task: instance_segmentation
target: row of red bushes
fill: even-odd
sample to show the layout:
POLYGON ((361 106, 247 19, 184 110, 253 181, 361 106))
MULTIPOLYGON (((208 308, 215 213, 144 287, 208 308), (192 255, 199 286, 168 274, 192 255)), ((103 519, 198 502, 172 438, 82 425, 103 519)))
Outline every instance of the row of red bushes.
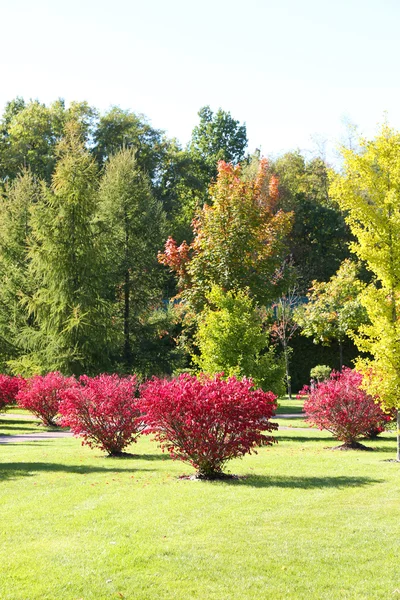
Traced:
POLYGON ((139 387, 135 376, 122 378, 116 375, 82 376, 78 379, 64 377, 55 371, 45 376, 36 376, 26 380, 2 376, 0 383, 0 394, 4 402, 10 401, 13 395, 19 405, 29 410, 39 417, 45 425, 55 425, 57 415, 61 415, 59 422, 62 426, 69 426, 74 434, 83 437, 83 444, 104 449, 109 455, 120 456, 124 448, 136 440, 141 432, 154 434, 163 449, 169 451, 171 456, 191 463, 201 476, 210 477, 219 475, 228 460, 251 452, 256 446, 273 444, 275 439, 264 433, 277 429, 277 425, 269 422, 276 408, 276 397, 272 393, 253 388, 253 382, 248 379, 239 380, 233 377, 226 380, 219 375, 211 378, 205 376, 198 378, 187 374, 171 380, 155 378, 139 387))
MULTIPOLYGON (((214 377, 182 375, 176 379, 168 380, 155 378, 139 387, 135 376, 121 378, 116 375, 82 376, 77 379, 54 372, 44 376, 36 376, 29 379, 0 375, 0 408, 14 401, 39 417, 46 426, 69 426, 74 434, 83 438, 83 443, 93 447, 99 447, 111 455, 117 456, 142 433, 152 433, 163 449, 168 451, 172 456, 191 463, 202 476, 210 477, 220 474, 226 461, 250 452, 257 446, 271 444, 276 440, 266 433, 277 429, 277 425, 270 422, 276 408, 276 395, 253 388, 253 382, 246 378, 239 380, 233 377, 226 380, 220 375, 214 377)), ((333 373, 330 379, 317 385, 313 390, 302 390, 309 395, 304 406, 309 422, 332 432, 335 437, 349 445, 354 444, 360 436, 382 431, 390 418, 361 388, 362 375, 345 368, 342 373, 333 373)))

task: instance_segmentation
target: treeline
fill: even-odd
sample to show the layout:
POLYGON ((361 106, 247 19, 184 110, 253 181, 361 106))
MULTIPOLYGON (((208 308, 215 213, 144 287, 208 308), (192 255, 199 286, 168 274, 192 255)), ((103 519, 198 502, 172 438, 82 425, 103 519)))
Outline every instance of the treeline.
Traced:
MULTIPOLYGON (((268 337, 268 319, 261 315, 264 308, 270 306, 289 288, 295 286, 299 296, 306 294, 313 280, 328 281, 348 255, 349 236, 341 212, 329 197, 327 165, 319 158, 308 160, 298 152, 291 152, 267 163, 258 154, 248 155, 246 127, 220 108, 215 114, 207 106, 201 109, 189 143, 184 147, 152 126, 144 116, 114 106, 103 115, 86 103, 73 103, 67 108, 62 100, 49 105, 15 99, 6 105, 1 121, 0 154, 1 207, 0 218, 0 371, 27 375, 57 370, 70 374, 109 372, 150 374, 170 374, 202 363, 201 346, 208 311, 216 310, 216 297, 226 309, 227 295, 247 294, 257 315, 260 331, 268 337)), ((275 351, 267 341, 260 345, 258 360, 275 351)), ((303 361, 298 387, 304 382, 307 361, 303 361)))

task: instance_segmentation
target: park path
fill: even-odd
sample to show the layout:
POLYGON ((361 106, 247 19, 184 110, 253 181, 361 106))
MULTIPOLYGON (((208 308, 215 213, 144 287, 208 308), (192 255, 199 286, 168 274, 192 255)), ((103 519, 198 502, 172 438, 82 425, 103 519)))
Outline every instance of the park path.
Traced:
POLYGON ((58 432, 46 432, 29 434, 13 435, 0 435, 0 444, 12 443, 21 442, 30 442, 39 441, 47 439, 54 439, 61 438, 72 437, 72 433, 68 431, 62 431, 58 432))
MULTIPOLYGON (((25 434, 15 435, 0 435, 0 444, 39 441, 49 439, 54 439, 72 437, 72 433, 68 431, 55 431, 51 432, 45 432, 25 434)), ((39 421, 39 419, 33 415, 9 413, 0 413, 0 419, 21 420, 39 421)), ((305 418, 303 414, 294 413, 278 414, 273 420, 286 419, 300 419, 305 418)), ((296 427, 288 427, 280 425, 279 429, 282 430, 309 431, 309 427, 304 428, 296 427)))

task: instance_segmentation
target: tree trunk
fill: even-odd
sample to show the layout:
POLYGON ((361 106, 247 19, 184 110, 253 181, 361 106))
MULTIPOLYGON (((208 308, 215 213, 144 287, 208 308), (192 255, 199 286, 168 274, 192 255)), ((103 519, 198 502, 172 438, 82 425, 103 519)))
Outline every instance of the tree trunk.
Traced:
POLYGON ((400 462, 400 410, 397 410, 397 461, 400 462))
POLYGON ((340 365, 339 370, 341 373, 343 366, 343 344, 342 340, 339 340, 339 359, 340 365))
POLYGON ((289 365, 289 353, 287 348, 286 346, 284 350, 285 364, 286 381, 287 387, 287 392, 290 400, 292 400, 291 379, 289 365))
POLYGON ((131 354, 130 331, 130 276, 129 271, 127 268, 125 272, 124 293, 124 361, 127 366, 131 366, 131 354))

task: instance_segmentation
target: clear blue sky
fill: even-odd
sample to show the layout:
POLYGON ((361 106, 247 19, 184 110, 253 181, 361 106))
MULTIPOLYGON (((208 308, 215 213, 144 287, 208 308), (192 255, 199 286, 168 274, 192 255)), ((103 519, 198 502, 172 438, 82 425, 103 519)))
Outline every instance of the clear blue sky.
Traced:
POLYGON ((266 155, 295 148, 315 150, 314 137, 319 143, 327 139, 329 149, 345 135, 344 119, 357 124, 362 133, 373 136, 386 111, 391 124, 400 129, 400 91, 399 70, 400 48, 400 2, 396 0, 232 0, 225 2, 217 0, 0 0, 1 33, 0 38, 0 108, 17 95, 48 103, 62 96, 66 101, 85 100, 103 110, 113 104, 146 114, 153 124, 185 144, 197 119, 196 112, 207 103, 216 111, 219 106, 247 125, 250 151, 259 146, 266 155))

